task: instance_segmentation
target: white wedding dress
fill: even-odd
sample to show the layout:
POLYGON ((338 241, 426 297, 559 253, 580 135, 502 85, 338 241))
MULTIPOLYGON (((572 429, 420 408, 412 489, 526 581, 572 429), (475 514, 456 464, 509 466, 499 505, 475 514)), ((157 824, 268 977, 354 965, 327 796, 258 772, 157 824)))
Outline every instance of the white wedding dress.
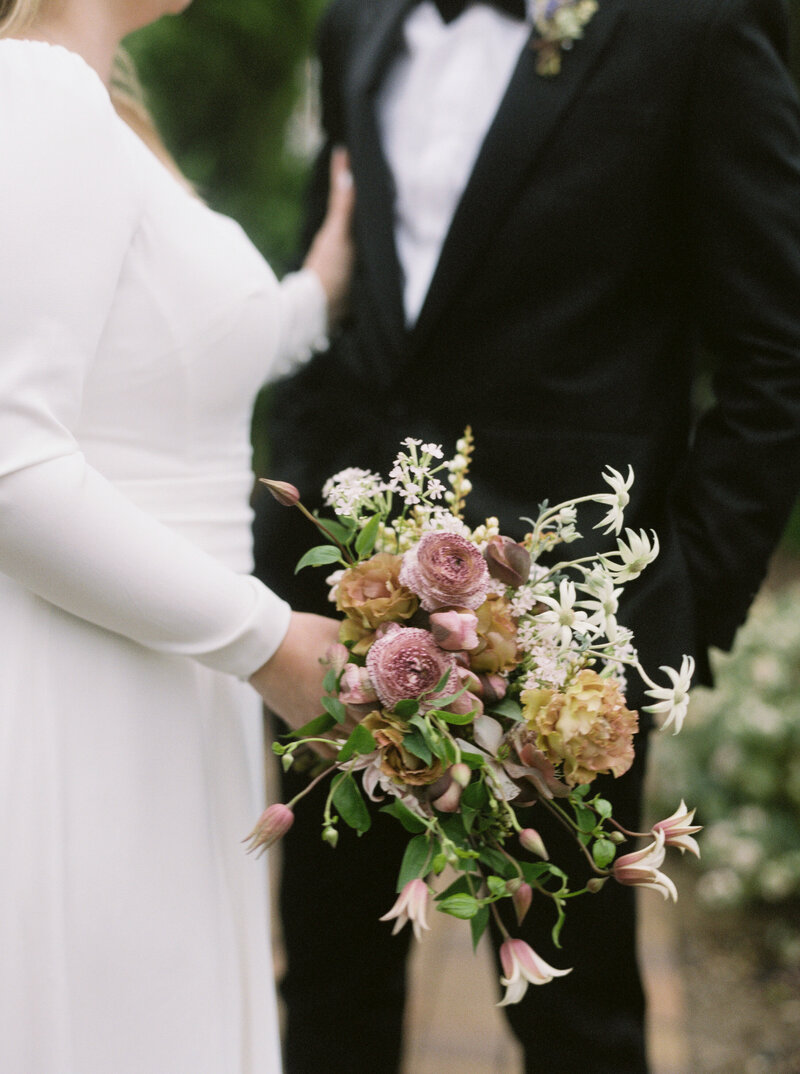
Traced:
POLYGON ((317 278, 303 271, 280 284, 235 223, 214 213, 185 189, 116 116, 100 79, 79 57, 57 46, 0 40, 0 774, 0 1070, 5 1074, 276 1074, 280 1068, 264 862, 246 856, 241 843, 263 807, 260 701, 245 680, 277 648, 289 619, 287 606, 251 576, 249 411, 258 386, 306 354, 325 328, 324 296, 317 278))

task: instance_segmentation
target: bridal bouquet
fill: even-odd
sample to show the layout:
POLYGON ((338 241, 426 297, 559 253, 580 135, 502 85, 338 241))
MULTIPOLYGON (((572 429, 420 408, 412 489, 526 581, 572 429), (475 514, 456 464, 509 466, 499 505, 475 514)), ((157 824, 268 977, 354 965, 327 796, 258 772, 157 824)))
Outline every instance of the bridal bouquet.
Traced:
MULTIPOLYGON (((686 712, 693 660, 685 656, 679 669, 661 668, 667 684, 653 682, 638 660, 632 634, 617 621, 618 600, 625 584, 639 575, 659 552, 656 535, 622 529, 633 475, 605 469, 606 491, 541 508, 521 543, 502 534, 494 517, 471 529, 463 520, 473 442, 469 429, 446 462, 438 445, 405 439, 388 478, 353 468, 331 477, 322 492, 334 518, 311 516, 288 483, 264 481, 279 502, 302 509, 326 539, 303 556, 297 569, 311 565, 337 567, 326 581, 341 618, 340 645, 329 656, 321 716, 273 747, 288 769, 302 745, 335 752, 329 765, 314 781, 332 779, 322 822, 322 838, 335 847, 339 820, 363 833, 371 826, 365 796, 383 806, 409 833, 397 882, 398 900, 385 916, 398 929, 409 922, 420 939, 432 898, 440 911, 470 922, 475 944, 494 915, 502 934, 503 1005, 518 1002, 530 983, 541 984, 570 971, 553 967, 507 929, 499 911, 505 902, 521 923, 535 895, 551 903, 556 947, 570 897, 597 892, 607 881, 645 886, 677 899, 674 883, 661 870, 667 845, 697 853, 693 815, 683 804, 649 833, 628 833, 614 820, 611 802, 591 790, 598 773, 624 774, 632 763, 639 715, 625 706, 626 677, 639 674, 653 703, 646 708, 679 731, 686 712), (540 834, 520 820, 519 809, 537 803, 570 829, 589 864, 591 879, 574 889, 566 872, 550 858, 540 834), (555 552, 576 539, 578 506, 590 500, 607 509, 599 527, 614 535, 616 547, 596 556, 553 562, 555 552), (617 857, 619 845, 637 835, 651 839, 645 848, 617 857)), ((251 851, 271 845, 291 827, 296 800, 268 807, 249 837, 251 851)))

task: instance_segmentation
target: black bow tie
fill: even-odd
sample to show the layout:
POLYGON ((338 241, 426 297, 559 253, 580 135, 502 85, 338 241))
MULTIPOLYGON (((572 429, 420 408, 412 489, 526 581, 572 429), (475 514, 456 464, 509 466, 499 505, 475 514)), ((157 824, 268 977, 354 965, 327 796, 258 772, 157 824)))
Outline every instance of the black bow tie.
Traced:
MULTIPOLYGON (((458 17, 472 1, 470 0, 433 0, 444 22, 449 23, 458 17)), ((527 16, 527 9, 525 0, 483 0, 488 4, 502 11, 510 16, 524 21, 527 16)))

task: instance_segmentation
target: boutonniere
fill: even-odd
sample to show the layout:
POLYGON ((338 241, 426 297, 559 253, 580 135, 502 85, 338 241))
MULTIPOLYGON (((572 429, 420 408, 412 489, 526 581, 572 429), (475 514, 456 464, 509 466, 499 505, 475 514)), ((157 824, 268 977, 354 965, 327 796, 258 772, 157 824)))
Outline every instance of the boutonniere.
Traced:
POLYGON ((575 41, 581 38, 585 27, 598 9, 597 0, 535 0, 533 7, 533 22, 536 34, 530 46, 537 52, 536 70, 539 75, 547 77, 556 76, 561 70, 562 52, 571 49, 575 41))

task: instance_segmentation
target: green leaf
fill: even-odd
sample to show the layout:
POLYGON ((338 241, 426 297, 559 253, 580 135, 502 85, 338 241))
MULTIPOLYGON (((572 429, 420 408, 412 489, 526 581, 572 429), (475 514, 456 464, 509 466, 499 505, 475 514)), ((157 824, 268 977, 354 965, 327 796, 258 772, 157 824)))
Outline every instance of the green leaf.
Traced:
POLYGON ((344 821, 352 828, 360 832, 367 832, 371 825, 371 819, 366 805, 353 776, 349 773, 344 773, 335 780, 332 798, 333 804, 344 821))
POLYGON ((310 549, 303 555, 295 568, 295 575, 302 569, 307 566, 314 566, 327 565, 339 562, 341 554, 339 549, 332 545, 320 545, 310 549))
POLYGON ((336 725, 336 720, 327 712, 313 719, 300 728, 294 730, 283 737, 296 740, 299 739, 319 737, 324 734, 336 725))
POLYGON ((479 942, 483 935, 489 923, 490 913, 489 907, 484 905, 480 907, 475 915, 470 921, 473 950, 476 950, 479 942))
POLYGON ((537 862, 533 863, 523 861, 519 863, 523 873, 526 882, 533 885, 542 878, 550 874, 551 870, 551 866, 546 862, 537 862))
POLYGON ((419 704, 417 700, 411 699, 405 699, 396 703, 393 710, 394 714, 405 719, 415 716, 419 711, 419 704))
POLYGON ((351 733, 344 745, 337 756, 337 762, 343 762, 349 760, 356 754, 366 754, 372 752, 375 748, 376 744, 373 736, 369 730, 362 724, 358 724, 351 733))
POLYGON ((343 725, 347 717, 347 713, 345 705, 337 698, 329 696, 323 696, 321 700, 323 707, 330 716, 332 716, 336 723, 343 725))
POLYGON ((484 766, 486 759, 485 755, 475 754, 462 750, 461 759, 466 764, 473 770, 481 768, 484 766))
POLYGON ((329 668, 323 679, 323 689, 328 693, 332 693, 337 689, 338 676, 337 672, 332 668, 329 668))
POLYGON ((612 803, 603 798, 599 797, 594 802, 594 806, 598 814, 604 819, 606 819, 612 815, 613 809, 612 803))
POLYGON ((399 893, 410 880, 422 877, 429 871, 428 864, 435 847, 438 852, 438 841, 432 841, 425 835, 417 835, 410 840, 406 847, 399 872, 397 884, 397 889, 399 893))
POLYGON ((461 797, 462 810, 464 806, 479 811, 489 804, 489 793, 483 781, 471 782, 464 790, 461 797))
POLYGON ((421 732, 416 729, 403 737, 403 747, 413 754, 425 763, 425 765, 430 766, 432 759, 432 753, 426 742, 424 737, 421 732))
POLYGON ((504 896, 508 894, 506 886, 506 880, 500 877, 495 876, 491 876, 487 877, 487 885, 492 895, 497 896, 504 896))
POLYGON ((462 920, 468 920, 474 917, 477 913, 479 909, 478 901, 471 895, 464 893, 458 894, 458 893, 441 900, 438 904, 437 909, 444 913, 462 920))
POLYGON ((505 697, 487 709, 489 714, 502 716, 518 722, 522 720, 522 712, 521 707, 517 701, 509 697, 505 697))
POLYGON ((595 840, 592 849, 592 854, 596 865, 602 869, 607 868, 613 860, 616 854, 616 848, 614 843, 607 839, 603 838, 595 840))
POLYGON ((503 854, 490 847, 483 847, 480 853, 480 861, 489 867, 496 873, 507 876, 514 875, 513 867, 503 854))
POLYGON ((375 514, 365 525, 359 533, 356 539, 355 548, 357 555, 361 557, 370 555, 374 547, 378 535, 381 519, 381 514, 375 514))
POLYGON ((397 819, 405 829, 411 833, 415 834, 426 831, 426 825, 410 810, 397 799, 389 805, 382 807, 379 811, 397 819))
POLYGON ((354 520, 347 520, 347 522, 325 518, 319 518, 319 521, 327 532, 336 540, 345 546, 352 538, 356 524, 354 520))
POLYGON ((588 833, 593 832, 597 824, 597 820, 595 815, 592 810, 578 805, 574 806, 577 825, 581 832, 588 833))
POLYGON ((465 714, 459 714, 437 709, 433 711, 431 715, 435 716, 449 724, 460 725, 464 725, 470 723, 474 718, 477 710, 473 710, 465 714))

